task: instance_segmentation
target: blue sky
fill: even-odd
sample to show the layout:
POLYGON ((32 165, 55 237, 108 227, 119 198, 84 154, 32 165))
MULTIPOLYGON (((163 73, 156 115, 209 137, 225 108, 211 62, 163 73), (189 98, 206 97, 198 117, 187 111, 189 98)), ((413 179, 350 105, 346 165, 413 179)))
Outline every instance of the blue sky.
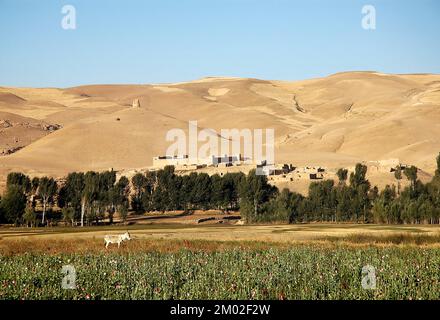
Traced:
POLYGON ((320 0, 302 1, 286 0, 115 0, 0 0, 0 86, 66 87, 84 84, 111 83, 151 83, 184 81, 209 76, 230 76, 293 80, 324 76, 341 71, 358 70, 373 70, 390 73, 440 73, 440 1, 436 0, 320 0), (76 7, 77 30, 64 30, 61 26, 62 14, 61 9, 66 3, 76 7), (368 3, 376 7, 376 30, 365 30, 361 27, 362 7, 368 3))

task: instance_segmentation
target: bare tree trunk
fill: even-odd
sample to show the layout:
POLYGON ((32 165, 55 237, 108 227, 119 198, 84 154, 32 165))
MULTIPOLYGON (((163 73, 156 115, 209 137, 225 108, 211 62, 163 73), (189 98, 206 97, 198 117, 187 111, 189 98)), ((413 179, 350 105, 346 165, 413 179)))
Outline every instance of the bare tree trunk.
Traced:
POLYGON ((81 205, 81 227, 85 226, 84 225, 84 221, 85 207, 85 201, 83 198, 81 205))
POLYGON ((46 209, 47 201, 44 197, 43 200, 43 208, 42 223, 44 227, 45 221, 45 217, 46 209))

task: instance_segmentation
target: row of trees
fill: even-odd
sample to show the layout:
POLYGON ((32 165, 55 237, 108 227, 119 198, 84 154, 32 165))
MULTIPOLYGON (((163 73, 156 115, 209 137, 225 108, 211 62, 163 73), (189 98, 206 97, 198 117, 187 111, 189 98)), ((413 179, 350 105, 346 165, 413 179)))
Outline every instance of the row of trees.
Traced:
POLYGON ((123 175, 117 182, 115 171, 81 173, 73 172, 66 177, 65 182, 60 185, 52 178, 45 177, 32 179, 21 173, 10 173, 7 178, 6 191, 0 203, 0 223, 22 224, 30 226, 47 225, 47 212, 53 216, 53 209, 56 209, 59 218, 73 225, 77 223, 82 226, 93 222, 97 224, 101 220, 107 217, 112 224, 115 211, 125 220, 131 205, 131 209, 138 213, 154 211, 164 211, 182 210, 189 212, 196 210, 218 209, 224 212, 239 210, 240 206, 253 206, 257 209, 269 196, 256 190, 261 185, 272 193, 277 189, 267 184, 267 179, 258 180, 254 172, 246 177, 243 173, 228 173, 223 176, 216 175, 210 176, 204 173, 192 173, 185 176, 175 175, 173 166, 167 166, 162 170, 148 172, 146 175, 139 173, 132 177, 131 182, 123 175), (258 201, 254 201, 252 192, 254 188, 258 201), (246 185, 254 183, 253 189, 246 185))
POLYGON ((40 178, 36 177, 32 179, 21 173, 10 173, 7 178, 6 191, 0 203, 0 222, 18 225, 22 224, 30 226, 47 225, 47 212, 52 213, 52 208, 56 206, 63 220, 73 225, 75 221, 79 221, 81 226, 92 221, 98 222, 107 215, 112 223, 114 213, 118 209, 123 218, 127 216, 129 200, 129 181, 126 177, 122 177, 116 183, 116 174, 113 170, 100 173, 95 172, 79 173, 74 172, 68 175, 64 184, 60 187, 53 178, 45 177, 40 178), (37 205, 39 205, 41 219, 37 219, 37 205))
POLYGON ((69 174, 64 185, 59 190, 57 201, 58 206, 62 209, 64 220, 70 220, 72 224, 79 219, 81 227, 86 223, 88 224, 94 221, 97 223, 108 215, 110 223, 113 223, 113 216, 117 210, 120 214, 124 221, 128 213, 129 205, 129 195, 130 191, 129 180, 123 175, 116 183, 116 171, 95 172, 90 171, 84 174, 75 172, 69 174))
POLYGON ((262 218, 267 219, 271 217, 285 218, 291 223, 318 221, 340 222, 344 221, 368 223, 385 223, 394 224, 405 223, 418 224, 422 223, 431 224, 440 224, 440 155, 436 158, 438 168, 431 182, 424 184, 419 180, 417 175, 418 169, 414 166, 403 169, 403 174, 410 181, 410 185, 401 190, 400 183, 402 176, 402 169, 398 166, 394 172, 398 187, 387 185, 380 193, 377 187, 371 187, 370 182, 366 179, 367 167, 361 164, 356 164, 355 171, 348 176, 347 169, 340 169, 337 173, 339 182, 328 180, 310 183, 309 192, 307 198, 286 189, 266 204, 262 218))
POLYGON ((222 176, 216 174, 211 176, 205 173, 193 173, 183 176, 175 174, 173 166, 167 166, 162 170, 135 174, 130 181, 124 176, 117 180, 115 171, 78 173, 70 173, 60 186, 53 178, 45 177, 32 179, 21 173, 10 173, 7 178, 6 191, 0 203, 0 222, 29 225, 46 224, 47 214, 56 215, 72 225, 76 223, 81 225, 97 223, 106 217, 113 224, 113 216, 117 211, 124 221, 130 209, 138 213, 157 211, 163 212, 177 210, 188 212, 198 209, 216 209, 224 212, 239 211, 247 222, 283 221, 293 223, 308 222, 312 221, 398 223, 440 223, 440 154, 437 160, 438 167, 432 182, 425 184, 418 180, 416 167, 409 167, 402 171, 399 167, 394 171, 398 186, 386 186, 381 192, 366 179, 367 167, 358 163, 350 176, 345 168, 337 171, 338 181, 326 180, 310 183, 308 197, 285 189, 281 191, 268 183, 266 176, 257 175, 254 169, 247 175, 240 173, 227 173, 222 176), (405 174, 411 184, 401 190, 400 181, 405 174), (55 206, 57 213, 52 213, 55 206))
POLYGON ((32 180, 27 176, 21 173, 10 173, 7 178, 6 187, 6 192, 0 203, 0 221, 4 221, 18 224, 23 220, 27 221, 30 225, 36 224, 36 216, 34 210, 36 202, 35 200, 37 196, 41 199, 42 211, 42 223, 45 224, 46 212, 52 203, 54 195, 57 193, 57 182, 52 178, 45 177, 41 178, 33 178, 32 180), (29 202, 30 204, 27 209, 26 207, 29 202))
POLYGON ((174 166, 167 166, 162 170, 149 172, 145 175, 139 173, 132 177, 133 194, 131 203, 133 210, 138 212, 153 211, 163 211, 183 210, 187 212, 198 209, 204 210, 211 209, 218 209, 225 212, 239 210, 239 205, 242 186, 247 177, 242 173, 228 173, 223 176, 217 175, 210 176, 205 173, 193 173, 182 176, 174 174, 174 166))

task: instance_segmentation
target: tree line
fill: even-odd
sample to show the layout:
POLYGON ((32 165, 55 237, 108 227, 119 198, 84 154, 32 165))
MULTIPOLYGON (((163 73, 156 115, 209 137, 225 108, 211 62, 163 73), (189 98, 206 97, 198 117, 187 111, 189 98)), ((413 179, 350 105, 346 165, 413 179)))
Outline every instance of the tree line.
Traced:
POLYGON ((130 180, 124 176, 117 179, 115 171, 77 173, 70 173, 61 184, 49 177, 31 179, 23 173, 12 172, 7 176, 6 190, 0 201, 0 223, 32 226, 47 225, 49 221, 63 221, 68 224, 81 226, 100 223, 105 217, 110 224, 116 212, 125 221, 130 210, 137 213, 175 211, 179 210, 189 213, 195 210, 215 209, 227 213, 231 211, 240 211, 241 216, 249 223, 272 222, 302 223, 316 221, 331 222, 386 223, 392 224, 405 223, 440 223, 440 153, 437 159, 437 169, 432 180, 426 184, 422 183, 417 176, 418 169, 413 166, 402 170, 399 166, 393 170, 397 185, 387 185, 381 192, 366 179, 367 167, 358 163, 350 176, 347 169, 337 170, 338 181, 326 180, 310 183, 308 197, 285 189, 281 190, 269 184, 266 176, 258 175, 254 169, 246 175, 242 173, 227 173, 223 175, 191 172, 188 176, 175 174, 173 166, 168 166, 161 170, 135 174, 130 180), (401 191, 401 180, 405 175, 411 184, 401 191))
MULTIPOLYGON (((353 173, 349 177, 346 169, 337 170, 338 183, 332 180, 310 183, 308 197, 292 193, 287 190, 283 190, 279 198, 274 200, 273 206, 285 211, 289 216, 289 222, 294 223, 316 221, 339 222, 374 223, 400 224, 404 223, 413 224, 440 224, 440 172, 438 168, 431 182, 424 184, 417 177, 418 168, 411 166, 403 170, 399 167, 395 168, 394 175, 398 186, 388 185, 380 192, 377 187, 371 187, 370 183, 366 178, 367 167, 361 164, 357 164, 353 173), (411 183, 401 191, 400 181, 404 174, 411 183)), ((440 155, 436 160, 440 169, 440 155)))

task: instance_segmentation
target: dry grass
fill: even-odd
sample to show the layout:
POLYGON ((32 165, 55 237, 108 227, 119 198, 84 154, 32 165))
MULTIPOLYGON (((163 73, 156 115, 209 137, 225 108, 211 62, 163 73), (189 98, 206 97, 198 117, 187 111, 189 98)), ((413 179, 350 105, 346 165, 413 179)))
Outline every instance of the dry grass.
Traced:
POLYGON ((126 254, 140 252, 156 252, 169 253, 184 250, 210 252, 219 252, 231 249, 237 249, 246 251, 255 250, 266 250, 270 248, 276 248, 280 250, 303 246, 310 246, 330 249, 340 247, 353 248, 403 246, 412 247, 440 248, 440 233, 430 234, 418 234, 402 233, 398 234, 352 234, 345 236, 326 236, 310 240, 295 240, 288 242, 266 241, 237 241, 225 240, 215 241, 211 240, 163 239, 136 239, 122 244, 120 248, 112 244, 107 250, 102 239, 94 236, 90 238, 44 239, 27 239, 13 238, 0 240, 0 255, 6 256, 19 255, 31 253, 37 254, 42 253, 52 255, 74 253, 80 254, 93 253, 115 253, 126 254))
POLYGON ((369 234, 362 233, 358 234, 353 234, 345 236, 329 237, 323 237, 321 240, 333 242, 342 242, 358 244, 368 244, 372 245, 377 244, 391 244, 398 245, 402 244, 425 245, 440 245, 440 233, 428 234, 399 233, 397 234, 369 234))
POLYGON ((115 234, 122 233, 128 230, 134 238, 155 241, 165 240, 169 241, 178 240, 232 241, 245 242, 285 242, 290 243, 300 241, 308 241, 334 239, 338 240, 347 238, 348 236, 353 235, 351 242, 355 242, 355 235, 368 235, 380 237, 390 235, 409 234, 422 235, 440 235, 440 225, 387 225, 331 224, 315 224, 301 224, 289 225, 285 224, 257 225, 231 225, 217 224, 213 225, 207 224, 196 225, 184 224, 158 224, 146 225, 142 224, 130 226, 110 226, 75 228, 67 228, 59 227, 30 229, 32 228, 0 228, 0 236, 4 240, 15 239, 32 240, 43 239, 48 242, 62 239, 72 241, 80 239, 102 239, 107 234, 115 234))
POLYGON ((80 254, 93 253, 119 253, 124 254, 136 252, 177 252, 183 249, 192 251, 215 252, 222 251, 234 248, 242 250, 263 250, 275 247, 278 248, 289 248, 291 245, 284 243, 273 243, 249 241, 242 242, 234 241, 217 241, 195 240, 137 240, 123 243, 119 249, 116 245, 110 245, 108 249, 105 249, 102 239, 59 239, 50 241, 39 239, 34 240, 20 239, 9 239, 0 241, 0 255, 8 256, 32 253, 38 254, 43 253, 50 255, 76 253, 80 254))
POLYGON ((342 246, 354 248, 396 246, 440 247, 440 228, 435 226, 396 226, 343 224, 345 225, 327 224, 280 225, 259 225, 245 226, 209 225, 191 226, 183 224, 177 225, 139 225, 119 227, 55 228, 24 229, 20 228, 0 228, 0 255, 18 255, 28 253, 43 253, 50 254, 73 253, 112 253, 149 252, 153 251, 164 252, 173 252, 183 249, 194 251, 221 251, 231 248, 262 250, 270 248, 289 248, 296 246, 308 245, 333 248, 342 246), (116 245, 110 246, 106 251, 103 240, 104 235, 125 232, 128 228, 134 240, 123 243, 119 250, 116 245))

